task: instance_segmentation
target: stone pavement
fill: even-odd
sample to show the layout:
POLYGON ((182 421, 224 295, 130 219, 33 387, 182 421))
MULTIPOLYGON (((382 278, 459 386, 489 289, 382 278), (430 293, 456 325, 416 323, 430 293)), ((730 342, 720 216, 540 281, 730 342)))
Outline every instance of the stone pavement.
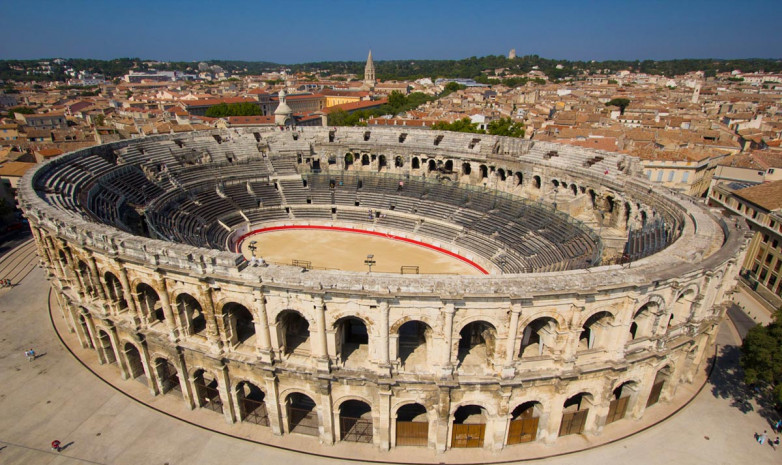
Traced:
MULTIPOLYGON (((0 464, 224 464, 332 464, 346 461, 306 455, 261 445, 208 430, 177 419, 157 409, 240 436, 263 440, 266 429, 252 425, 225 425, 221 416, 206 410, 189 411, 173 396, 151 397, 146 387, 136 381, 122 381, 113 366, 98 366, 93 352, 76 348, 75 352, 90 368, 85 367, 62 345, 55 332, 48 313, 48 285, 41 270, 36 269, 14 288, 0 290, 0 368, 4 374, 4 382, 0 395, 0 464), (50 450, 49 443, 57 438, 67 447, 59 454, 50 450), (24 351, 32 347, 40 356, 30 363, 24 358, 24 351), (95 375, 109 380, 129 393, 125 395, 95 375), (129 395, 143 399, 148 405, 138 402, 129 395)), ((772 413, 759 408, 752 399, 747 399, 733 367, 737 356, 736 331, 723 322, 718 339, 720 358, 711 380, 689 405, 664 422, 627 438, 589 450, 537 461, 549 464, 609 465, 631 463, 635 465, 680 463, 696 464, 780 463, 782 452, 756 443, 753 434, 768 429, 772 413)), ((595 438, 567 437, 553 445, 533 444, 511 447, 502 453, 494 454, 479 450, 458 450, 439 455, 426 449, 398 448, 388 455, 364 445, 340 444, 333 447, 321 447, 314 440, 293 435, 276 439, 277 443, 295 449, 346 454, 373 460, 391 457, 396 461, 471 462, 529 459, 532 455, 560 453, 571 447, 592 445, 593 441, 620 436, 637 426, 627 420, 607 426, 602 436, 595 438)), ((653 408, 646 413, 663 416, 664 408, 653 408)), ((61 317, 56 306, 53 311, 55 323, 61 317)))

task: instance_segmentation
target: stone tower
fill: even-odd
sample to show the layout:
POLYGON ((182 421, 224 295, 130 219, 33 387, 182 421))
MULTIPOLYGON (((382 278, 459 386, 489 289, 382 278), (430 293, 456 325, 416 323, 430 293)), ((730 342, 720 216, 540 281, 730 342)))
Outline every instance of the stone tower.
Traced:
POLYGON ((701 87, 700 83, 697 83, 695 87, 691 98, 691 102, 694 103, 698 103, 699 95, 700 95, 701 87))
POLYGON ((365 66, 364 77, 364 86, 366 87, 373 88, 376 82, 375 75, 375 69, 372 57, 371 49, 368 55, 367 61, 365 66))
POLYGON ((289 105, 287 104, 286 99, 286 94, 284 89, 279 92, 279 103, 274 113, 275 124, 278 126, 289 126, 294 125, 294 120, 292 116, 293 112, 289 105))

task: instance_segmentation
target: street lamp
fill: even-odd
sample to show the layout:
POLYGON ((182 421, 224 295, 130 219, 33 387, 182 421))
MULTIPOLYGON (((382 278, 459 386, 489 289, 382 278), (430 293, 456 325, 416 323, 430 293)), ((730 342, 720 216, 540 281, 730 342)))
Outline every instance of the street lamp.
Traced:
POLYGON ((372 254, 368 254, 366 260, 363 262, 369 267, 369 271, 371 274, 371 267, 376 264, 376 260, 374 260, 374 255, 372 254))

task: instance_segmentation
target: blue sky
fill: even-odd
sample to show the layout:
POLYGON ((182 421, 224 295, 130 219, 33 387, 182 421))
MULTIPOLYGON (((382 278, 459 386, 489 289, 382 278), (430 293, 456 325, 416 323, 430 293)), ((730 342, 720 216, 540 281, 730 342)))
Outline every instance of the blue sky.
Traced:
POLYGON ((576 60, 781 57, 782 29, 777 25, 782 13, 782 1, 664 0, 635 1, 570 0, 502 1, 421 0, 379 1, 338 0, 324 1, 180 1, 48 0, 26 1, 0 0, 0 59, 30 59, 48 57, 108 58, 127 57, 184 61, 215 59, 261 60, 282 63, 335 60, 364 60, 370 47, 376 59, 451 59, 507 53, 513 47, 518 55, 535 54, 548 58, 576 60))

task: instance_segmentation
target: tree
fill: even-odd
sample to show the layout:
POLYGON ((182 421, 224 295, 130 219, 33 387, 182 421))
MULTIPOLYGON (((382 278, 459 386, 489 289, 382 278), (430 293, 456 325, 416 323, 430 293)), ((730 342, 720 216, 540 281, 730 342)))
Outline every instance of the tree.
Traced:
POLYGON ((33 109, 29 107, 21 106, 19 107, 15 107, 8 110, 9 116, 9 118, 14 118, 15 113, 24 114, 33 114, 35 113, 34 109, 33 109))
POLYGON ((400 108, 406 104, 406 99, 405 95, 400 92, 395 90, 391 92, 391 93, 388 97, 388 103, 391 107, 396 108, 400 108))
POLYGON ((432 125, 431 129, 436 130, 441 130, 458 132, 477 133, 484 133, 486 132, 478 128, 478 123, 472 123, 469 118, 466 117, 460 120, 457 120, 452 123, 448 123, 443 121, 440 121, 432 125))
POLYGON ((105 122, 105 117, 103 114, 99 114, 95 116, 94 121, 95 126, 103 126, 105 122))
POLYGON ((210 107, 206 111, 204 116, 219 118, 217 117, 234 116, 248 116, 261 115, 262 113, 261 108, 257 105, 251 102, 244 102, 229 104, 223 103, 210 107))
POLYGON ((744 370, 744 379, 746 383, 751 385, 756 384, 765 385, 772 388, 776 402, 782 405, 782 306, 775 314, 772 322, 765 326, 759 325, 750 329, 743 341, 741 348, 740 364, 744 370))
POLYGON ((623 115, 626 108, 630 103, 630 100, 626 98, 615 98, 604 104, 607 106, 615 106, 619 107, 620 111, 620 115, 623 115))
POLYGON ((489 122, 487 129, 488 134, 501 136, 518 137, 520 138, 524 137, 525 131, 524 124, 520 122, 513 122, 510 117, 506 118, 503 118, 489 122))

